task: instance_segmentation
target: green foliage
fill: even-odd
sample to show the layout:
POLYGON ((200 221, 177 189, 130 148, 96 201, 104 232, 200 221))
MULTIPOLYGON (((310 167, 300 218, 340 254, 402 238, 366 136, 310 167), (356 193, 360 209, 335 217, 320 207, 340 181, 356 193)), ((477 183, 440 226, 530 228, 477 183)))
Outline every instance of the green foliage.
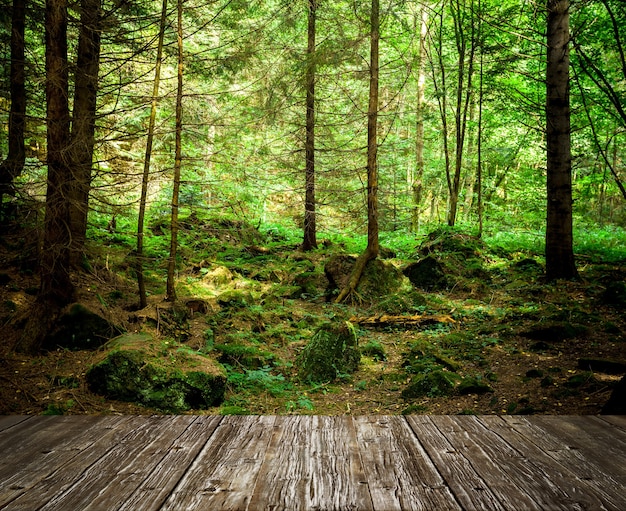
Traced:
POLYGON ((387 356, 386 351, 383 345, 377 340, 370 340, 365 344, 360 347, 360 350, 362 355, 370 357, 375 360, 379 361, 383 361, 387 360, 387 356))
POLYGON ((232 367, 226 366, 228 373, 228 384, 232 392, 241 392, 245 394, 257 394, 262 392, 266 392, 273 397, 278 397, 284 395, 286 391, 290 389, 291 385, 282 374, 272 374, 272 369, 269 365, 258 369, 245 369, 242 371, 236 370, 232 367))

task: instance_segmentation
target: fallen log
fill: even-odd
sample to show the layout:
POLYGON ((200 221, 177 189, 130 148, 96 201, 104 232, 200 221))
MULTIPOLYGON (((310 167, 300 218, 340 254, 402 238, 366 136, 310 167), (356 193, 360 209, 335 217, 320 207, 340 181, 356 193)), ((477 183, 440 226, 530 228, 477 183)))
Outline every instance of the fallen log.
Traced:
POLYGON ((454 319, 447 315, 414 315, 410 316, 404 315, 394 315, 380 314, 375 316, 361 317, 353 316, 349 321, 354 324, 358 324, 365 327, 407 326, 417 327, 443 323, 457 323, 454 319))

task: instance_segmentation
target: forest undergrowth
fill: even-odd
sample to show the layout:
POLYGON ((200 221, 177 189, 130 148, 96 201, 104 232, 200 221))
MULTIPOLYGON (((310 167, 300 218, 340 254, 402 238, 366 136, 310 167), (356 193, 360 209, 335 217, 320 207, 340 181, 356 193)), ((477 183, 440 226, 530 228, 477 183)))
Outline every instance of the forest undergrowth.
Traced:
MULTIPOLYGON (((358 252, 360 240, 341 238, 323 240, 319 249, 306 253, 299 250, 297 232, 274 225, 260 230, 241 221, 205 218, 190 215, 181 222, 177 293, 184 312, 174 325, 155 320, 153 312, 172 307, 164 302, 167 229, 153 221, 147 249, 150 258, 148 310, 138 311, 132 261, 133 237, 124 233, 123 225, 114 231, 95 227, 85 267, 74 275, 81 304, 102 308, 128 331, 149 331, 160 342, 203 353, 221 363, 228 374, 225 401, 218 407, 190 412, 218 414, 598 414, 619 378, 626 372, 626 328, 625 255, 612 243, 582 243, 576 251, 581 280, 545 283, 542 255, 520 235, 491 237, 485 241, 457 230, 438 229, 424 236, 390 234, 382 237, 385 262, 402 271, 410 263, 430 258, 437 263, 437 278, 409 291, 336 305, 323 268, 332 255, 358 252), (326 322, 350 320, 356 328, 362 360, 356 373, 339 375, 336 380, 311 383, 298 379, 297 357, 318 328, 326 322), (414 321, 410 318, 448 318, 444 321, 414 321)), ((10 348, 20 334, 14 319, 28 309, 37 290, 36 255, 22 232, 4 238, 0 279, 0 321, 2 326, 0 414, 62 414, 161 413, 169 411, 120 401, 91 393, 84 377, 88 369, 102 354, 102 350, 53 349, 37 356, 13 353, 10 348)))

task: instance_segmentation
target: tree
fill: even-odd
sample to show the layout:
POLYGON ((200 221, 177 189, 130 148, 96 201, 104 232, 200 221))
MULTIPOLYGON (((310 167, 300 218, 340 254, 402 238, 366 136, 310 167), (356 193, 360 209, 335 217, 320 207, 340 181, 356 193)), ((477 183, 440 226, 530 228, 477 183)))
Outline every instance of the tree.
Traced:
POLYGON ((165 28, 167 19, 167 0, 163 0, 159 27, 157 51, 150 112, 145 151, 143 168, 141 192, 139 207, 137 230, 136 267, 140 305, 140 309, 147 307, 147 297, 143 267, 144 248, 144 226, 150 170, 150 166, 158 99, 165 28))
POLYGON ((25 0, 13 0, 11 28, 11 44, 10 85, 11 105, 8 126, 8 133, 9 145, 7 158, 0 164, 0 219, 3 213, 3 200, 4 194, 9 193, 14 179, 20 175, 24 167, 25 159, 24 135, 26 115, 25 66, 25 0))
POLYGON ((316 36, 316 22, 317 0, 309 0, 308 17, 308 34, 306 80, 306 129, 305 152, 305 205, 303 250, 307 251, 317 247, 316 232, 315 172, 315 85, 316 73, 315 58, 316 36))
POLYGON ((577 274, 573 250, 573 236, 572 199, 570 106, 569 87, 569 0, 547 0, 547 57, 546 80, 546 132, 547 154, 547 215, 546 238, 546 275, 549 280, 576 278, 577 274))
POLYGON ((367 141, 367 203, 368 225, 368 240, 366 250, 360 255, 355 264, 347 284, 340 292, 335 301, 336 303, 340 303, 355 292, 367 263, 377 257, 379 252, 378 203, 377 197, 378 193, 378 167, 377 156, 378 148, 377 133, 379 98, 379 47, 380 31, 379 0, 372 0, 371 6, 370 23, 370 72, 367 141))
POLYGON ((68 198, 72 187, 72 173, 68 163, 68 152, 70 137, 70 121, 68 99, 67 20, 67 0, 47 0, 45 18, 47 127, 47 188, 43 240, 43 245, 40 260, 40 288, 21 337, 16 346, 16 350, 33 352, 38 350, 52 322, 60 309, 75 299, 75 288, 70 277, 70 210, 68 198))
POLYGON ((416 162, 415 173, 411 183, 413 202, 413 208, 411 222, 411 228, 413 232, 419 231, 420 217, 420 213, 423 191, 424 165, 424 121, 425 99, 425 74, 424 70, 426 37, 428 28, 427 24, 428 18, 428 12, 425 5, 421 5, 419 12, 419 20, 415 20, 415 27, 419 26, 419 45, 417 59, 417 87, 416 110, 416 139, 415 144, 416 162))
POLYGON ((182 4, 183 0, 177 0, 177 7, 178 18, 177 27, 177 43, 178 55, 177 78, 177 88, 175 114, 176 123, 175 134, 175 157, 172 198, 171 207, 170 250, 168 264, 166 298, 169 301, 176 301, 175 278, 176 259, 178 246, 179 214, 179 198, 181 171, 182 150, 181 146, 182 124, 183 73, 183 46, 182 15, 183 11, 182 4))
POLYGON ((96 111, 100 54, 101 11, 100 0, 82 0, 80 6, 81 10, 79 39, 78 43, 74 99, 71 133, 71 168, 73 175, 70 199, 70 226, 72 247, 71 256, 72 264, 77 266, 84 251, 86 235, 95 140, 96 111))

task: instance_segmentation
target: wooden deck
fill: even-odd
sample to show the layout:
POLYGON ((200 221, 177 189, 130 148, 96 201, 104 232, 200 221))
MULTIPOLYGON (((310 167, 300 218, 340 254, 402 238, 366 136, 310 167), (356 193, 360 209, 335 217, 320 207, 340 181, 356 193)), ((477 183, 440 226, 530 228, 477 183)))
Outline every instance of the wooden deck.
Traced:
POLYGON ((15 510, 283 510, 489 510, 626 510, 626 417, 518 416, 297 417, 293 416, 82 416, 34 417, 0 416, 0 509, 15 510))

